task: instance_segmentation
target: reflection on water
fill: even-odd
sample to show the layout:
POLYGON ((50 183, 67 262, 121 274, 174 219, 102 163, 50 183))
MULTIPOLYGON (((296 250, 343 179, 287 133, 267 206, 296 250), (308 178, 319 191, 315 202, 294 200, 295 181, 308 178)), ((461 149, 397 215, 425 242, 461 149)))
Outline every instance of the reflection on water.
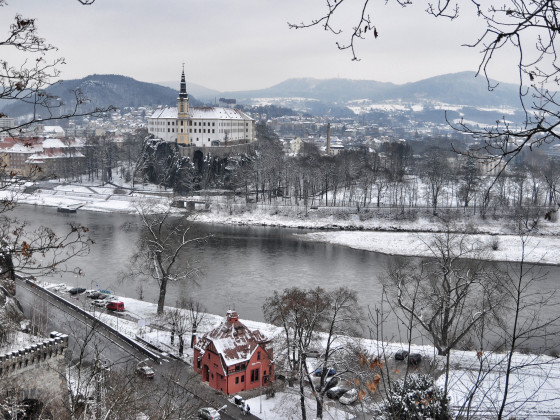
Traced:
MULTIPOLYGON (((229 308, 236 309, 244 319, 262 320, 262 303, 273 291, 295 286, 304 287, 321 286, 328 289, 345 286, 358 291, 360 304, 366 309, 380 303, 381 287, 378 277, 382 275, 387 265, 394 257, 327 244, 300 241, 294 234, 304 231, 278 228, 198 224, 191 230, 194 236, 214 235, 203 243, 194 244, 185 253, 188 259, 199 267, 196 283, 190 282, 173 283, 169 285, 166 303, 172 305, 182 297, 190 296, 202 302, 211 313, 223 314, 229 308)), ((65 224, 72 222, 87 226, 95 243, 87 257, 76 259, 76 263, 85 273, 80 278, 66 272, 56 276, 52 281, 62 281, 72 285, 108 289, 118 295, 138 298, 141 290, 145 301, 157 301, 157 284, 135 279, 120 281, 120 274, 126 271, 141 229, 138 217, 131 215, 79 211, 75 214, 57 213, 55 208, 22 206, 18 211, 18 217, 27 219, 33 224, 44 224, 56 230, 63 229, 65 224)), ((560 274, 559 267, 548 267, 549 275, 539 283, 540 290, 556 290, 560 274)), ((385 324, 384 334, 398 339, 399 327, 393 319, 385 324)))

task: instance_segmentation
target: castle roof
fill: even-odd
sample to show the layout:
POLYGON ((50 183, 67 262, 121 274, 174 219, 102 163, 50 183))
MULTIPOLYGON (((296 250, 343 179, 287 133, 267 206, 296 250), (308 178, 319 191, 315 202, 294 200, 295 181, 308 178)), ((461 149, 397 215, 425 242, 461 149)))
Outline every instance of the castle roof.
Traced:
MULTIPOLYGON (((189 110, 190 119, 213 119, 236 120, 252 120, 249 116, 242 111, 237 109, 221 107, 190 107, 189 110)), ((178 114, 177 107, 164 107, 166 108, 157 109, 150 118, 155 119, 178 119, 178 114)))

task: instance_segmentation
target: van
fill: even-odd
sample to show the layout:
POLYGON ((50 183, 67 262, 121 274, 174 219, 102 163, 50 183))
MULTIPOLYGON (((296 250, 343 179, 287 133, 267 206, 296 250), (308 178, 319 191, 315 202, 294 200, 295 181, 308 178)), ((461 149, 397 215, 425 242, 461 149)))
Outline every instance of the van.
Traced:
POLYGON ((121 301, 112 301, 107 304, 106 309, 114 311, 124 311, 124 303, 121 301))

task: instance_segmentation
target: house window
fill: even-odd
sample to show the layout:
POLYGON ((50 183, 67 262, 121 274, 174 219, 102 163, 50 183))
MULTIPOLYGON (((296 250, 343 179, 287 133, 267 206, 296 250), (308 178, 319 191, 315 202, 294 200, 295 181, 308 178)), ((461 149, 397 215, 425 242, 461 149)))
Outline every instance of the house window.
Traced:
POLYGON ((251 382, 257 382, 259 379, 259 369, 255 369, 251 370, 251 382))
POLYGON ((261 353, 259 350, 257 353, 257 360, 261 360, 261 353))
POLYGON ((212 133, 215 133, 215 129, 212 129, 212 133))
POLYGON ((206 122, 203 122, 203 125, 206 126, 206 122))
POLYGON ((241 383, 242 383, 246 382, 244 381, 245 375, 244 375, 242 376, 241 377, 241 383))
MULTIPOLYGON (((208 359, 210 359, 210 353, 208 353, 208 359)), ((198 139, 197 138, 197 140, 198 140, 198 139)))
POLYGON ((182 119, 180 122, 181 124, 180 125, 182 126, 184 122, 182 119))
POLYGON ((236 377, 235 380, 235 384, 238 384, 239 382, 239 377, 236 377))
POLYGON ((215 122, 212 122, 212 126, 215 126, 215 122))
POLYGON ((206 129, 203 129, 203 132, 206 133, 206 129))

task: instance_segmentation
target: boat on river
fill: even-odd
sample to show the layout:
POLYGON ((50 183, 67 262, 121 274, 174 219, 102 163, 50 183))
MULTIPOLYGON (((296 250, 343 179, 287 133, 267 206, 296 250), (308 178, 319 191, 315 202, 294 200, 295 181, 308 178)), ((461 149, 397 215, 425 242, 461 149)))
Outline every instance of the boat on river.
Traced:
POLYGON ((57 212, 64 213, 76 213, 77 211, 77 207, 65 206, 58 206, 57 208, 57 212))

